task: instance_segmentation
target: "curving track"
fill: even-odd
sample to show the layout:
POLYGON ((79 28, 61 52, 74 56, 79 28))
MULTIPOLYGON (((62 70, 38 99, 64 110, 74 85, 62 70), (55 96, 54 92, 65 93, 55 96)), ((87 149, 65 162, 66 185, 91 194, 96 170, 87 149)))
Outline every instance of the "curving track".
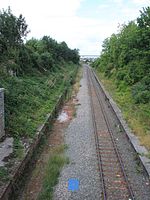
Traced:
POLYGON ((99 163, 99 169, 102 187, 102 191, 103 199, 106 200, 110 199, 111 200, 117 200, 119 199, 124 200, 135 199, 130 183, 126 174, 124 165, 117 147, 111 126, 111 122, 107 112, 105 112, 105 107, 104 103, 100 86, 98 85, 93 72, 88 66, 86 69, 87 70, 88 82, 89 91, 91 99, 91 106, 93 123, 95 138, 96 148, 98 161, 99 163))

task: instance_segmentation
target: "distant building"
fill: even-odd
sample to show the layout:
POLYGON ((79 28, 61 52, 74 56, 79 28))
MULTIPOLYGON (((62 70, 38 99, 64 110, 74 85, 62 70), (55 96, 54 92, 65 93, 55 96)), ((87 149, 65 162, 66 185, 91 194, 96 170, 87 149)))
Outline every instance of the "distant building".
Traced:
POLYGON ((86 62, 90 62, 95 60, 100 56, 98 55, 80 55, 80 60, 86 62))

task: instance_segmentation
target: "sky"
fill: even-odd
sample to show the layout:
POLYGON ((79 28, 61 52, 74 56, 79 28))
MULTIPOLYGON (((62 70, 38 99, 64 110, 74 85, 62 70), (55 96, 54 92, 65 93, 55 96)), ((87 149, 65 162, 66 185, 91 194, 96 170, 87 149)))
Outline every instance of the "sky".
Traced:
POLYGON ((27 39, 34 37, 39 39, 46 34, 59 42, 65 41, 69 47, 73 49, 76 48, 80 50, 80 55, 100 55, 102 48, 102 44, 105 38, 110 37, 112 33, 116 33, 119 29, 119 25, 126 23, 137 18, 140 14, 139 9, 140 11, 144 7, 150 6, 150 0, 0 0, 0 9, 6 9, 10 6, 12 13, 18 17, 21 13, 25 18, 27 23, 30 30, 27 39))

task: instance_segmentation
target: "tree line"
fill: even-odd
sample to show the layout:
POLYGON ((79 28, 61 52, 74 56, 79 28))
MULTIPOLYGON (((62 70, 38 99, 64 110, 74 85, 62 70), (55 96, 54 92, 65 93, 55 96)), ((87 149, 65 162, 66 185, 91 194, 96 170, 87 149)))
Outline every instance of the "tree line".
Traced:
POLYGON ((140 15, 135 21, 131 21, 127 24, 123 24, 117 34, 113 34, 108 38, 104 40, 102 47, 102 51, 100 56, 93 64, 93 66, 100 70, 106 76, 109 78, 113 78, 118 86, 121 84, 131 88, 132 95, 135 103, 146 103, 150 102, 150 7, 147 7, 140 11, 140 15))
POLYGON ((65 42, 58 43, 57 41, 53 39, 49 36, 44 36, 40 39, 33 38, 25 42, 24 42, 29 32, 27 24, 25 18, 20 14, 18 18, 13 14, 10 8, 0 11, 0 72, 4 72, 18 76, 32 72, 32 70, 36 69, 44 73, 47 70, 54 70, 61 63, 68 62, 72 62, 76 64, 79 62, 79 54, 78 49, 70 49, 65 42))

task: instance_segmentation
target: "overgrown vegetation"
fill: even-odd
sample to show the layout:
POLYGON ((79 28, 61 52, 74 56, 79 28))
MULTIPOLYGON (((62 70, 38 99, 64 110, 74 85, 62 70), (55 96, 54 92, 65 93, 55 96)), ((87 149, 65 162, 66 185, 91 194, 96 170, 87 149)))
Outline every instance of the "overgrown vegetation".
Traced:
POLYGON ((53 197, 53 189, 56 184, 57 184, 58 178, 62 168, 64 165, 69 163, 69 162, 68 158, 63 155, 63 153, 66 148, 66 146, 64 145, 60 145, 54 149, 53 153, 50 157, 45 170, 45 175, 44 177, 42 190, 40 194, 38 199, 40 200, 47 199, 51 200, 53 197))
POLYGON ((57 99, 64 89, 69 84, 69 78, 74 75, 74 71, 77 67, 71 63, 66 65, 58 68, 53 72, 48 71, 44 74, 37 72, 31 74, 33 75, 26 75, 19 77, 14 77, 7 75, 3 78, 2 78, 0 82, 1 86, 5 88, 5 96, 6 126, 6 130, 8 134, 15 136, 21 136, 28 137, 26 136, 32 137, 36 130, 38 125, 42 123, 47 113, 49 113, 56 102, 57 99))
POLYGON ((0 181, 1 179, 0 184, 1 187, 1 182, 4 182, 8 181, 9 177, 8 176, 8 171, 5 167, 1 166, 0 167, 0 181))
POLYGON ((141 138, 141 142, 150 149, 150 85, 150 27, 150 6, 140 11, 140 16, 135 20, 123 25, 118 33, 119 34, 114 34, 109 38, 105 39, 101 55, 92 65, 99 71, 104 82, 107 86, 108 90, 110 90, 114 97, 121 107, 123 111, 126 118, 136 134, 141 138))
POLYGON ((9 7, 8 10, 4 10, 0 11, 0 88, 5 88, 5 119, 6 133, 15 138, 14 146, 16 146, 16 150, 21 145, 18 138, 22 137, 25 138, 33 138, 37 128, 44 120, 46 116, 51 110, 65 87, 71 84, 70 79, 74 76, 79 60, 79 54, 77 49, 71 50, 64 41, 59 43, 50 37, 45 35, 40 40, 33 38, 25 42, 26 37, 29 32, 25 19, 21 14, 19 17, 14 16, 9 7))

